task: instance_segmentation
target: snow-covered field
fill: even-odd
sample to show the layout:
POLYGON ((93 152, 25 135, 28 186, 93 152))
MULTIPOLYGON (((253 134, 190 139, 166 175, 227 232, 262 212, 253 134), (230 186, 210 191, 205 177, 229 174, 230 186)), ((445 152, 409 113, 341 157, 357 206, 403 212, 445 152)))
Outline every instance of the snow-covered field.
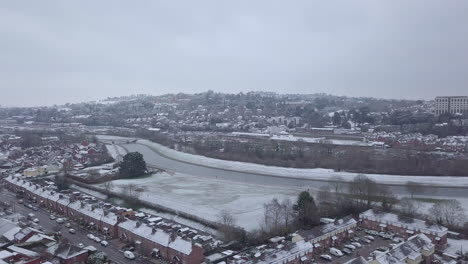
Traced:
MULTIPOLYGON (((199 165, 230 170, 261 174, 274 175, 285 177, 323 180, 327 180, 334 176, 341 176, 345 181, 350 181, 358 174, 346 172, 336 172, 330 169, 303 169, 268 166, 243 162, 219 160, 198 155, 189 154, 171 149, 156 143, 145 140, 138 140, 138 143, 148 146, 167 157, 178 160, 199 165)), ((366 176, 380 183, 389 184, 404 184, 409 181, 418 182, 422 184, 441 186, 455 186, 457 187, 464 186, 468 187, 468 177, 449 177, 427 176, 388 175, 382 174, 366 174, 366 176)))
POLYGON ((278 187, 234 183, 229 181, 209 179, 176 173, 175 174, 165 172, 154 174, 150 177, 139 179, 118 180, 113 181, 114 187, 113 191, 119 191, 122 187, 131 183, 146 190, 140 194, 140 199, 157 204, 188 213, 213 221, 217 221, 219 212, 224 209, 228 209, 235 215, 237 220, 236 224, 249 230, 258 228, 260 222, 263 214, 263 204, 274 198, 282 199, 289 198, 294 202, 299 192, 297 189, 278 187))
POLYGON ((126 151, 121 147, 117 145, 106 145, 106 147, 108 151, 109 155, 117 161, 118 161, 120 157, 125 155, 126 153, 126 151))

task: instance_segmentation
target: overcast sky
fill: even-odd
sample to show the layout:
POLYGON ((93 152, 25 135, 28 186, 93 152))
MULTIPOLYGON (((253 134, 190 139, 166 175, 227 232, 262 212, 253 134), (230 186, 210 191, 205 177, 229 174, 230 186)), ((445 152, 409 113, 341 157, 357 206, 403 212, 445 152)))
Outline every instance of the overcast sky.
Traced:
POLYGON ((101 99, 106 97, 141 93, 158 94, 182 92, 192 93, 210 90, 224 92, 235 92, 257 90, 284 93, 310 93, 323 92, 339 95, 393 98, 430 99, 437 95, 468 95, 468 0, 400 0, 334 1, 330 0, 278 1, 267 0, 159 1, 94 1, 32 1, 0 1, 0 106, 47 105, 101 99))

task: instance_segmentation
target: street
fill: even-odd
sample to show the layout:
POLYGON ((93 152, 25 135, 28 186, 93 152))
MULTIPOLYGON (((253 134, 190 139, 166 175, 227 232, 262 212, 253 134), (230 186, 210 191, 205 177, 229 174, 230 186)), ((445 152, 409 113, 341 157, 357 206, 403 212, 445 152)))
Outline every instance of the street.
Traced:
POLYGON ((39 220, 39 225, 43 227, 45 233, 54 232, 54 227, 59 226, 61 227, 62 239, 66 239, 75 245, 82 243, 86 246, 94 246, 99 251, 103 251, 111 261, 118 264, 129 263, 153 263, 146 260, 139 259, 131 260, 125 258, 122 250, 118 249, 122 246, 118 239, 106 240, 109 244, 109 246, 105 247, 98 243, 90 240, 86 235, 90 233, 96 234, 99 238, 103 239, 103 235, 95 231, 91 232, 85 229, 79 225, 69 220, 71 227, 76 230, 76 234, 70 234, 64 224, 58 224, 49 218, 50 214, 44 208, 40 208, 37 204, 32 204, 38 208, 38 212, 28 208, 23 204, 19 204, 15 194, 5 189, 0 192, 0 200, 11 204, 13 212, 18 213, 26 217, 29 213, 33 213, 39 220))

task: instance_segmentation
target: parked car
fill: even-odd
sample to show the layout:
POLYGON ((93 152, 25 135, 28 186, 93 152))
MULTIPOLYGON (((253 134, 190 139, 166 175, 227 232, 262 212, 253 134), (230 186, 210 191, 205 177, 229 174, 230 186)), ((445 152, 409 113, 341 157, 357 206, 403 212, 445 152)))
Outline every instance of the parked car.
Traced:
POLYGON ((101 241, 101 243, 100 244, 105 247, 106 247, 110 244, 106 241, 101 241))
POLYGON ((387 251, 390 249, 387 247, 382 247, 384 246, 377 248, 376 250, 383 252, 387 251))
POLYGON ((33 221, 34 223, 38 223, 39 221, 39 219, 38 218, 34 218, 33 221))
POLYGON ((357 248, 361 248, 362 246, 363 245, 358 242, 352 242, 351 244, 357 248))
POLYGON ((70 228, 71 226, 71 222, 70 224, 69 222, 65 224, 65 227, 70 228))
POLYGON ((33 206, 32 209, 34 211, 38 211, 38 208, 33 206))
POLYGON ((348 244, 347 245, 343 246, 351 250, 355 250, 356 248, 354 245, 348 244))
MULTIPOLYGON (((135 255, 130 251, 125 251, 124 254, 125 258, 132 260, 136 259, 135 258, 135 255)), ((330 258, 331 260, 331 257, 330 258)))
POLYGON ((372 241, 366 238, 361 238, 360 241, 365 243, 370 244, 371 242, 372 241))
POLYGON ((70 234, 75 234, 76 232, 76 230, 72 228, 71 228, 68 230, 70 234))
POLYGON ((29 213, 27 216, 28 219, 31 220, 35 218, 35 215, 33 213, 29 213))
POLYGON ((321 258, 325 260, 330 261, 332 260, 332 257, 329 255, 323 254, 325 255, 320 255, 320 259, 321 258))
POLYGON ((398 243, 404 242, 404 239, 400 237, 393 237, 392 240, 393 242, 398 243))
POLYGON ((329 249, 330 254, 331 254, 337 257, 340 257, 344 255, 339 249, 333 247, 329 249))
POLYGON ((341 249, 342 252, 346 254, 351 254, 352 252, 352 250, 348 248, 345 247, 341 249))
POLYGON ((55 223, 62 224, 65 222, 63 218, 57 218, 56 221, 57 222, 55 223))
POLYGON ((78 243, 77 247, 78 246, 80 248, 84 248, 84 244, 82 243, 78 243))
POLYGON ((18 202, 19 204, 23 204, 24 200, 23 202, 23 199, 19 199, 18 202))
POLYGON ((94 238, 96 237, 92 234, 88 234, 87 237, 92 240, 96 239, 94 238))
POLYGON ((26 207, 32 209, 33 208, 32 204, 28 203, 27 205, 26 203, 26 207))
POLYGON ((100 243, 101 241, 102 240, 98 237, 95 237, 94 240, 95 242, 100 243))
POLYGON ((370 235, 367 235, 363 237, 372 241, 376 240, 375 239, 374 237, 370 235))
POLYGON ((55 216, 51 214, 49 217, 51 220, 55 220, 57 218, 55 216))

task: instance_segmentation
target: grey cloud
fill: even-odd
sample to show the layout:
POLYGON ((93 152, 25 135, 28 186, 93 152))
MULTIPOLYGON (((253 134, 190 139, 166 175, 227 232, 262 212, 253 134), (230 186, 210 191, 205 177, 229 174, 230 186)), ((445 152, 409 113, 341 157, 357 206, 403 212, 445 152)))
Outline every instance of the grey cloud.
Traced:
POLYGON ((319 92, 355 96, 371 96, 391 98, 417 98, 428 99, 440 94, 466 94, 468 79, 468 15, 468 2, 460 0, 446 1, 425 0, 349 1, 199 1, 5 1, 0 4, 0 69, 1 105, 38 105, 92 100, 110 96, 138 93, 198 92, 210 89, 223 92, 234 92, 254 90, 269 90, 282 93, 310 93, 319 92))

